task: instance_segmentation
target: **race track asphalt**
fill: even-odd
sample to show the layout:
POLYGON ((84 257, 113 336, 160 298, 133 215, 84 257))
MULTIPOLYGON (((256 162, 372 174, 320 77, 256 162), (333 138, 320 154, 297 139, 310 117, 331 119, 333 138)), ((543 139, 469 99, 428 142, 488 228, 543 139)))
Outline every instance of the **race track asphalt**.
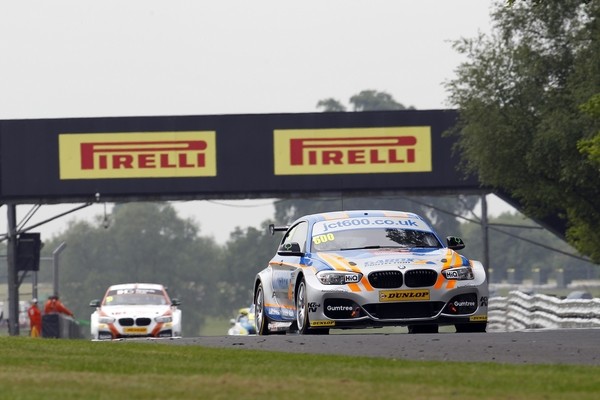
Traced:
POLYGON ((261 336, 210 336, 190 338, 177 338, 159 341, 167 344, 243 349, 297 353, 326 354, 379 357, 408 360, 505 363, 514 364, 547 364, 600 365, 600 329, 568 329, 507 332, 415 334, 401 333, 381 334, 377 333, 359 334, 301 335, 293 334, 261 336))

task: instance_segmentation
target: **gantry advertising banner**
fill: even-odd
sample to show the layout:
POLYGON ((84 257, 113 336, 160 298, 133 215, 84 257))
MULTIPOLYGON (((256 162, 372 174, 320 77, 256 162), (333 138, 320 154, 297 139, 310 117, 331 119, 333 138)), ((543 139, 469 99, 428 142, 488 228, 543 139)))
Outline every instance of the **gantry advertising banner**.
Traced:
POLYGON ((456 123, 457 113, 452 110, 404 111, 189 116, 8 120, 0 121, 0 198, 1 202, 28 203, 95 201, 98 193, 104 201, 117 201, 153 199, 275 197, 316 193, 409 191, 413 192, 434 191, 461 192, 479 189, 476 178, 465 179, 458 169, 459 161, 453 153, 454 139, 443 134, 456 123))

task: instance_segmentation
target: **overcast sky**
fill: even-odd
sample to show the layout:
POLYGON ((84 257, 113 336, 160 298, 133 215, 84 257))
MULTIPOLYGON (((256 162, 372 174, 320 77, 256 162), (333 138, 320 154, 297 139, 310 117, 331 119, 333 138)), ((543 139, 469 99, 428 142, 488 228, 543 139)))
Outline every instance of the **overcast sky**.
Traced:
MULTIPOLYGON (((452 49, 451 42, 462 37, 475 37, 479 32, 489 33, 491 0, 368 0, 306 0, 299 2, 272 0, 158 1, 154 0, 100 1, 78 0, 0 0, 0 119, 118 116, 236 114, 253 113, 315 112, 318 100, 332 97, 347 105, 351 96, 367 89, 388 92, 397 102, 420 109, 448 108, 443 82, 455 77, 454 70, 463 59, 452 49)), ((273 208, 264 199, 241 202, 198 202, 181 208, 183 215, 195 217, 201 224, 203 233, 212 234, 220 241, 225 240, 233 226, 255 225, 272 214, 273 208), (227 217, 226 222, 216 220, 213 215, 227 217)), ((60 230, 69 217, 45 229, 49 234, 60 230)), ((6 212, 0 209, 0 218, 5 222, 6 212)), ((87 210, 86 216, 99 211, 87 210)))

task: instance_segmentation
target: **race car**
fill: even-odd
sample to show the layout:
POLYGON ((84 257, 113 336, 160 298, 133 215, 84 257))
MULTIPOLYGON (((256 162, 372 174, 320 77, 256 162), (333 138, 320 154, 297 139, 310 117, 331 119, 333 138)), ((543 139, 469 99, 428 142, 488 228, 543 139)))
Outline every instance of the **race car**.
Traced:
POLYGON ((129 283, 109 286, 102 300, 92 300, 89 305, 96 309, 91 315, 90 324, 91 336, 93 340, 99 340, 144 337, 176 337, 181 336, 181 324, 182 314, 179 308, 180 301, 175 298, 171 299, 163 285, 148 283, 129 283))
POLYGON ((407 326, 409 333, 437 333, 439 325, 454 325, 456 332, 486 332, 487 321, 488 285, 485 271, 481 262, 468 259, 456 252, 466 246, 459 237, 449 236, 444 243, 425 219, 414 213, 394 211, 358 210, 333 212, 309 215, 299 218, 289 226, 270 226, 271 232, 285 232, 276 253, 265 268, 256 275, 254 286, 255 324, 258 335, 265 335, 276 332, 296 332, 300 334, 327 334, 331 328, 342 329, 393 326, 407 326))
POLYGON ((252 306, 239 309, 238 313, 235 319, 230 319, 231 326, 228 330, 228 335, 256 335, 254 312, 254 305, 250 305, 252 306))

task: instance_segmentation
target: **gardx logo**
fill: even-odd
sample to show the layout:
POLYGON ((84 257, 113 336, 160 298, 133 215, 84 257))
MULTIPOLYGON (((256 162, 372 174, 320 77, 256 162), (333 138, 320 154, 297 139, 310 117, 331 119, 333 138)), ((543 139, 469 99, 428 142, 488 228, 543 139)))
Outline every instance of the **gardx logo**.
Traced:
POLYGON ((274 143, 275 175, 285 175, 336 174, 418 172, 428 172, 432 170, 431 141, 431 127, 386 127, 382 128, 311 129, 307 130, 274 130, 274 143))
POLYGON ((60 179, 148 178, 153 177, 187 177, 216 176, 216 143, 214 131, 187 131, 185 132, 120 133, 64 134, 59 135, 60 179))

